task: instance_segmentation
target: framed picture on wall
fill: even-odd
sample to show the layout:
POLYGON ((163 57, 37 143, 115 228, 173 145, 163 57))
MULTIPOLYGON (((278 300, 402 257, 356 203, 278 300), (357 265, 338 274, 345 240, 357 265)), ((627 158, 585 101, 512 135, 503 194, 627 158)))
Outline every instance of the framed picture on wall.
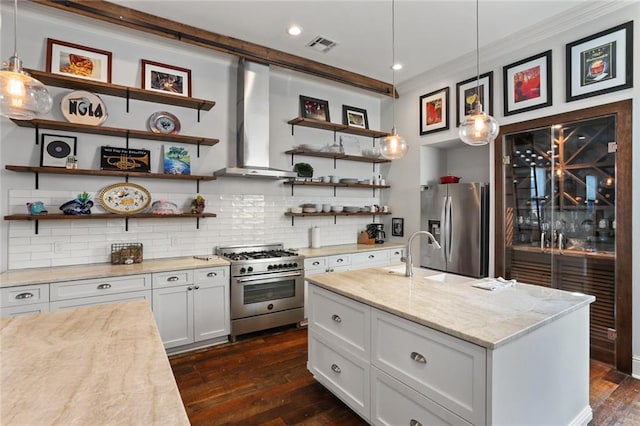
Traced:
POLYGON ((457 99, 456 114, 457 126, 459 126, 463 118, 475 110, 477 97, 483 106, 483 110, 493 116, 492 82, 493 80, 493 73, 492 71, 479 76, 479 81, 476 76, 456 84, 456 93, 457 99))
POLYGON ((142 59, 141 61, 142 67, 142 89, 160 92, 164 92, 181 96, 191 97, 191 89, 192 85, 191 80, 191 70, 179 67, 142 59))
POLYGON ((633 20, 573 42, 566 45, 566 98, 567 102, 633 87, 633 20))
POLYGON ((420 135, 423 135, 444 130, 449 129, 449 86, 424 95, 420 96, 420 135))
POLYGON ((96 49, 76 44, 48 38, 47 41, 47 48, 46 71, 55 74, 61 74, 79 78, 98 81, 106 83, 111 83, 112 62, 112 53, 108 51, 96 49))
POLYGON ((330 122, 329 108, 328 101, 318 99, 301 95, 300 96, 300 116, 304 118, 308 118, 317 120, 330 122))
POLYGON ((392 218, 392 236, 404 237, 404 219, 402 218, 392 218))
POLYGON ((504 114, 505 116, 541 108, 552 105, 552 59, 551 50, 538 54, 503 67, 504 107, 504 114))
POLYGON ((343 124, 353 127, 356 127, 365 129, 369 129, 369 125, 368 120, 367 111, 364 109, 343 105, 343 124))
POLYGON ((73 136, 50 134, 41 134, 41 156, 40 165, 43 167, 58 167, 65 168, 67 165, 67 157, 76 155, 77 138, 73 136))

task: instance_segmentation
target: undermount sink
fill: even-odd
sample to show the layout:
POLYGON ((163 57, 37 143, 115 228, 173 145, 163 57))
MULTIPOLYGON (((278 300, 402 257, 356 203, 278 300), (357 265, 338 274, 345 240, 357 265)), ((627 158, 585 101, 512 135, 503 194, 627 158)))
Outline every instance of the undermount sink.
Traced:
MULTIPOLYGON (((427 281, 431 281, 450 284, 457 284, 473 280, 474 278, 467 277, 424 268, 414 268, 413 271, 414 274, 413 279, 423 279, 427 281)), ((382 268, 389 273, 404 276, 407 267, 403 264, 382 268)))

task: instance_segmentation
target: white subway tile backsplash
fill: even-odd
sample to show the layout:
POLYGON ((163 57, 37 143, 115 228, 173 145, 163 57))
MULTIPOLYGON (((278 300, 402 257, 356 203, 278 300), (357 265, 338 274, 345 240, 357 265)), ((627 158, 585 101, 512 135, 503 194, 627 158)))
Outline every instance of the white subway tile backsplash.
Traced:
MULTIPOLYGON (((194 218, 174 219, 128 219, 128 231, 125 231, 125 219, 116 217, 109 220, 97 220, 39 221, 38 235, 32 222, 12 221, 9 225, 9 248, 8 265, 10 269, 110 262, 111 243, 142 242, 144 247, 144 258, 149 259, 214 253, 215 248, 222 245, 282 242, 288 248, 309 247, 309 229, 313 226, 323 227, 322 240, 323 245, 347 244, 356 242, 358 233, 373 221, 373 216, 351 217, 329 217, 295 218, 293 225, 291 218, 284 215, 288 208, 308 202, 337 205, 365 205, 380 204, 380 200, 367 191, 340 190, 335 198, 325 192, 326 188, 309 192, 297 188, 294 197, 287 188, 279 193, 266 195, 209 192, 203 195, 206 200, 206 211, 215 213, 218 217, 199 219, 199 230, 194 218)), ((42 199, 52 212, 61 204, 73 198, 81 191, 27 190, 10 190, 9 198, 10 211, 25 212, 25 202, 42 199)), ((154 199, 170 199, 186 210, 194 196, 177 193, 154 193, 154 199)), ((100 211, 97 205, 91 212, 100 211)))

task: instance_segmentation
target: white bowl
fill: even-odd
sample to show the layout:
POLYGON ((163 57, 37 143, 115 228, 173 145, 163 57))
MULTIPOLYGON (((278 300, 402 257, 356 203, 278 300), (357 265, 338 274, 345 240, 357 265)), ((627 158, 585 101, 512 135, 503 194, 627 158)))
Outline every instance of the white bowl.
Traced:
POLYGON ((298 213, 302 213, 303 209, 300 207, 291 207, 290 209, 291 213, 297 214, 298 213))
POLYGON ((343 206, 332 206, 331 209, 332 212, 342 212, 344 208, 343 206))

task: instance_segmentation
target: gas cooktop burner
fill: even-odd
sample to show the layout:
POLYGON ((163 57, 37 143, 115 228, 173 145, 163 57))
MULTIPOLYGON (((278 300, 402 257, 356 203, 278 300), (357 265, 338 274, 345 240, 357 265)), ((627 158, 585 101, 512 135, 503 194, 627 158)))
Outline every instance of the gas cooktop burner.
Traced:
POLYGON ((297 256, 297 254, 293 252, 285 250, 270 250, 266 251, 245 251, 236 253, 230 252, 221 254, 231 260, 235 261, 255 259, 267 259, 285 257, 297 256))

